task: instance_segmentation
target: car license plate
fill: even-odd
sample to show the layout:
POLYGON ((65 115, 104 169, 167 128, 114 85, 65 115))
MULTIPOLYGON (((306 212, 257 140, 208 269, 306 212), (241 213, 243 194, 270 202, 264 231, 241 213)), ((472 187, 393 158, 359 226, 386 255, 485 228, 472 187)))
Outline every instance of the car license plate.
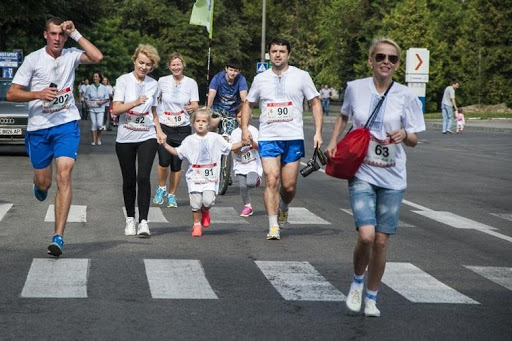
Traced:
POLYGON ((0 135, 22 135, 22 129, 20 128, 0 128, 0 135))

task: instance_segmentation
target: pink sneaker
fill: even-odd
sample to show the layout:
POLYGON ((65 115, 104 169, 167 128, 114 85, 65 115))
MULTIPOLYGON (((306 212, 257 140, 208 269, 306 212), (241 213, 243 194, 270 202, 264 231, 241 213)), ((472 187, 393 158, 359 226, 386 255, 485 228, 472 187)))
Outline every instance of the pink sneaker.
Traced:
POLYGON ((244 207, 240 214, 241 217, 247 217, 252 215, 253 214, 253 210, 252 207, 246 206, 244 206, 244 207))
POLYGON ((209 210, 207 211, 202 211, 201 224, 202 226, 206 228, 210 226, 211 221, 210 214, 209 210))

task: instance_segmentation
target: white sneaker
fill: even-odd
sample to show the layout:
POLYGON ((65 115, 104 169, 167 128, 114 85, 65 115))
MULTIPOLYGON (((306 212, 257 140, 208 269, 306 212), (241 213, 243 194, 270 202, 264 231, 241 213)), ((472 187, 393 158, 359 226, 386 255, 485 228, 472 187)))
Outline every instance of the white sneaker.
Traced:
POLYGON ((370 317, 380 317, 380 311, 377 307, 376 305, 376 301, 366 298, 365 301, 365 307, 364 312, 365 316, 370 317))
POLYGON ((266 238, 268 240, 280 240, 280 230, 278 226, 274 225, 269 228, 269 231, 266 238))
POLYGON ((351 287, 348 294, 346 302, 346 306, 348 310, 347 313, 350 314, 354 314, 358 313, 361 309, 362 301, 362 289, 354 289, 351 287))
POLYGON ((132 217, 127 217, 126 220, 125 231, 125 235, 130 236, 136 235, 136 230, 135 219, 132 217))
POLYGON ((150 236, 150 232, 147 221, 145 220, 143 220, 139 223, 138 228, 138 233, 137 231, 138 236, 143 237, 148 237, 150 236))

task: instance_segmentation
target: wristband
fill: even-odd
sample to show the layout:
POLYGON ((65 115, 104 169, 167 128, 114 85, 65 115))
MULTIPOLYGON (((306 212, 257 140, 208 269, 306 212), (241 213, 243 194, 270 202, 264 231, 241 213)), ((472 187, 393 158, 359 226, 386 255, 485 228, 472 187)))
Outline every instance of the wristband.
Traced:
POLYGON ((71 38, 77 42, 82 38, 82 36, 79 31, 75 29, 70 35, 71 38))

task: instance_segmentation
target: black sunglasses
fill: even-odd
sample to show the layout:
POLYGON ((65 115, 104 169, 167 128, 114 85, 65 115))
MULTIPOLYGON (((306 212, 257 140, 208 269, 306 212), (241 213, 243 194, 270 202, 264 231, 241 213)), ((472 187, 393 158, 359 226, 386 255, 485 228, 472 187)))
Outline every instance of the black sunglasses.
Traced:
POLYGON ((377 53, 375 56, 375 61, 377 62, 381 62, 385 60, 387 56, 388 59, 391 64, 396 64, 399 60, 399 56, 395 55, 388 55, 380 53, 377 53))

